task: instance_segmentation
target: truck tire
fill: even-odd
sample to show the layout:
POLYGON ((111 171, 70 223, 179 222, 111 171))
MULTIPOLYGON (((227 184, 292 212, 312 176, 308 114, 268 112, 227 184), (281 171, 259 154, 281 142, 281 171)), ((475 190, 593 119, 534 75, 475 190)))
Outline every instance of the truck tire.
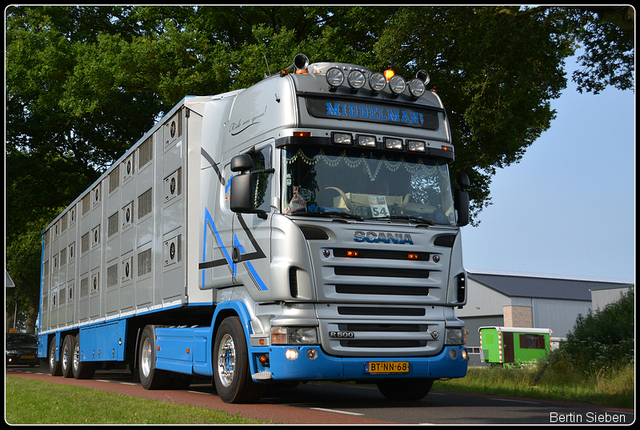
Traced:
POLYGON ((73 352, 72 359, 72 372, 75 379, 92 379, 95 373, 96 366, 95 362, 85 361, 80 361, 80 352, 79 335, 77 335, 74 340, 73 352))
POLYGON ((75 336, 69 335, 65 336, 60 354, 61 370, 62 376, 65 378, 69 378, 73 377, 73 358, 75 342, 75 336))
POLYGON ((265 385, 254 382, 251 377, 246 340, 240 319, 234 316, 223 320, 216 334, 215 338, 212 363, 213 363, 214 383, 217 393, 222 400, 227 403, 254 403, 260 400, 265 390, 265 385))
POLYGON ((49 371, 52 376, 59 376, 62 374, 61 369, 60 361, 56 359, 55 355, 56 351, 55 340, 50 341, 48 360, 49 367, 49 371))
POLYGON ((431 389, 434 381, 433 379, 420 378, 418 379, 391 379, 378 381, 377 386, 380 392, 388 399, 394 401, 416 401, 425 397, 431 389))
POLYGON ((138 365, 140 381, 144 389, 150 390, 167 389, 171 378, 171 373, 162 370, 156 369, 155 365, 156 359, 156 350, 155 327, 151 325, 147 325, 144 329, 140 338, 139 351, 138 357, 139 361, 138 365))

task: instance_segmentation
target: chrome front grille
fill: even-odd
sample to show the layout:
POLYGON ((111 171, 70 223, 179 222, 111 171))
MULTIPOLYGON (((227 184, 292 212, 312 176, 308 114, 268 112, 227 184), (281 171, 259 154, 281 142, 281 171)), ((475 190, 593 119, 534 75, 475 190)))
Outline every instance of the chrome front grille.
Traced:
POLYGON ((428 356, 438 354, 443 346, 444 325, 438 309, 416 306, 383 306, 319 305, 317 310, 320 321, 321 341, 323 349, 332 355, 345 356, 428 356))

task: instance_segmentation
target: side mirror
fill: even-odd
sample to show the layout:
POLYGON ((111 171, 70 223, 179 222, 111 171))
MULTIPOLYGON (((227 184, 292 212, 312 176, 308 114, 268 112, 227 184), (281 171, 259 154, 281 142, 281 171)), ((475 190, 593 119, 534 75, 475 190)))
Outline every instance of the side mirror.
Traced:
POLYGON ((250 170, 254 166, 251 157, 247 154, 241 154, 235 156, 231 159, 230 168, 231 172, 242 172, 250 170))
POLYGON ((230 171, 242 173, 233 176, 230 181, 230 208, 233 212, 240 213, 252 213, 257 214, 259 218, 266 219, 267 215, 265 211, 254 208, 254 189, 256 181, 255 176, 264 173, 274 173, 274 168, 260 170, 250 171, 253 166, 252 158, 247 154, 243 154, 232 157, 230 167, 230 171))
POLYGON ((458 172, 456 178, 460 188, 456 188, 454 192, 454 205, 458 215, 457 224, 459 226, 466 226, 469 222, 469 197, 466 190, 470 185, 469 177, 464 172, 458 172))
POLYGON ((234 175, 231 179, 230 184, 230 208, 233 212, 240 213, 249 213, 253 212, 253 184, 252 175, 248 173, 238 175, 234 175))

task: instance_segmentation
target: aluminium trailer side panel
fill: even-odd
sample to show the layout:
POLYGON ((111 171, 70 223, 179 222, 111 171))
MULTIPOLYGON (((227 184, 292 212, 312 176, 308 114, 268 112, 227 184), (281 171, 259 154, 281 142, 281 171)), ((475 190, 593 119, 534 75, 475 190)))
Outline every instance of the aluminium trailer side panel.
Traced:
MULTIPOLYGON (((210 97, 189 97, 178 104, 44 230, 42 256, 40 332, 46 334, 182 305, 187 301, 187 263, 188 231, 186 223, 188 203, 198 210, 199 183, 190 184, 187 179, 200 177, 187 174, 190 163, 198 173, 200 169, 200 138, 202 123, 202 106, 210 97)), ((192 235, 197 246, 197 224, 192 235)))

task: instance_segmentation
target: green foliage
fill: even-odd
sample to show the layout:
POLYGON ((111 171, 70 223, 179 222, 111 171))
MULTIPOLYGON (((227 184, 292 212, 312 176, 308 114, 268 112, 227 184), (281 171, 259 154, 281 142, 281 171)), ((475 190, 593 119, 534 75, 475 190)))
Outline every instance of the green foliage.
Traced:
POLYGON ((545 367, 544 359, 527 366, 497 366, 489 368, 468 368, 467 377, 435 381, 433 389, 447 391, 508 396, 526 398, 588 403, 611 407, 634 408, 635 369, 633 364, 628 364, 616 368, 604 367, 595 372, 586 374, 574 366, 566 356, 553 354, 555 358, 545 367))
POLYGON ((572 364, 588 373, 604 368, 632 362, 634 357, 634 289, 629 289, 617 302, 610 303, 601 310, 596 312, 589 311, 587 316, 579 315, 572 332, 567 335, 567 341, 562 343, 560 352, 568 357, 572 364))

